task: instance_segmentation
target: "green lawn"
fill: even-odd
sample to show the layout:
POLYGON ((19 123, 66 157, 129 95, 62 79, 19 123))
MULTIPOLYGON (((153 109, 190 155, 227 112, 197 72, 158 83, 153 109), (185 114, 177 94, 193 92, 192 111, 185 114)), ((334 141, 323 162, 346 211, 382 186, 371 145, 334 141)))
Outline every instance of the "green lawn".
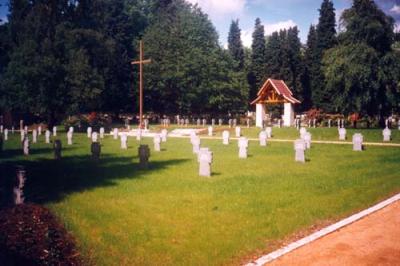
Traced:
MULTIPOLYGON (((31 201, 42 203, 51 208, 75 236, 86 259, 94 265, 215 265, 240 264, 250 257, 275 248, 278 241, 310 227, 314 224, 347 216, 395 193, 400 192, 400 180, 398 170, 400 158, 400 148, 384 147, 368 147, 364 152, 353 152, 350 145, 339 145, 313 144, 311 150, 306 153, 308 162, 304 164, 294 163, 293 143, 269 143, 267 147, 260 147, 257 142, 250 142, 249 159, 238 159, 237 141, 233 141, 229 146, 223 146, 220 140, 202 140, 202 145, 211 149, 214 155, 212 179, 202 178, 197 175, 198 167, 189 139, 169 139, 167 143, 162 145, 162 153, 151 153, 151 166, 149 170, 138 170, 137 141, 130 137, 128 150, 119 150, 120 143, 109 136, 102 142, 102 158, 99 163, 92 162, 89 155, 90 143, 84 134, 75 134, 74 145, 67 147, 65 134, 61 133, 64 148, 62 161, 54 161, 50 145, 43 144, 43 135, 40 144, 32 144, 32 155, 26 158, 21 155, 19 135, 12 136, 12 140, 5 143, 5 152, 0 158, 2 163, 25 165, 28 172, 26 196, 31 201)), ((313 139, 336 139, 336 129, 312 129, 313 139)), ((273 133, 276 138, 296 139, 296 130, 274 129, 273 133)), ((381 130, 357 130, 365 135, 367 141, 381 140, 381 130)), ((245 129, 244 135, 257 136, 258 129, 245 129)), ((152 139, 145 138, 141 142, 149 144, 152 150, 152 139)), ((395 141, 400 142, 400 136, 393 130, 395 141)))

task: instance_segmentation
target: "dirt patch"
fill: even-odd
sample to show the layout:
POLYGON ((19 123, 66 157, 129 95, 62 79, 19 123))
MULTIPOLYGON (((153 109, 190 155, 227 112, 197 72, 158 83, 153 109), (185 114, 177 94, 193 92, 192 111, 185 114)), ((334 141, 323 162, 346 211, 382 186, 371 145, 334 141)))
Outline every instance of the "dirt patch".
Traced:
POLYGON ((400 265, 400 202, 398 201, 389 206, 331 234, 326 236, 296 250, 268 264, 269 265, 400 265))

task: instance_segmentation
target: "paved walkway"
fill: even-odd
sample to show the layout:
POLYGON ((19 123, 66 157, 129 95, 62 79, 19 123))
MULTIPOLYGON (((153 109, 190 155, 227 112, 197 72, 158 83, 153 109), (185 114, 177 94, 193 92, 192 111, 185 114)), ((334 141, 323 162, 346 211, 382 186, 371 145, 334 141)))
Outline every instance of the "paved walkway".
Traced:
POLYGON ((291 252, 268 264, 276 266, 281 265, 308 265, 352 265, 400 265, 400 200, 352 224, 300 248, 291 252))

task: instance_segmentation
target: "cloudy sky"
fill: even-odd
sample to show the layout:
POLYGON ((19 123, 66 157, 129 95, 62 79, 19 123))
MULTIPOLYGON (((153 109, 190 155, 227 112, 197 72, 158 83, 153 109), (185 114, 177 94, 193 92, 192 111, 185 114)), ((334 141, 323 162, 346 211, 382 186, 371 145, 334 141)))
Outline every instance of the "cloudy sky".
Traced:
MULTIPOLYGON (((185 0, 191 3, 197 3, 210 17, 219 33, 221 44, 226 44, 229 27, 232 19, 239 19, 242 32, 242 41, 247 46, 251 46, 252 34, 255 20, 258 16, 264 24, 266 33, 269 34, 277 30, 294 26, 299 26, 301 42, 305 43, 310 25, 318 23, 319 11, 322 0, 185 0)), ((394 17, 400 23, 400 0, 375 0, 376 3, 388 14, 394 17)), ((352 2, 351 0, 333 0, 336 13, 339 18, 343 10, 350 7, 352 2)))
MULTIPOLYGON (((300 38, 304 44, 306 40, 310 24, 316 24, 318 20, 319 10, 322 0, 185 0, 191 3, 196 3, 209 15, 215 26, 220 36, 220 41, 223 46, 227 41, 227 36, 230 24, 233 19, 239 19, 242 32, 242 41, 247 46, 251 45, 251 37, 255 20, 258 16, 264 24, 266 33, 269 34, 277 30, 294 26, 298 26, 300 33, 300 38)), ((398 25, 400 25, 400 0, 374 0, 387 14, 393 16, 396 20, 398 25)), ((351 6, 352 0, 333 0, 338 18, 342 11, 351 6)), ((7 12, 7 0, 0 0, 0 19, 5 19, 7 12)))

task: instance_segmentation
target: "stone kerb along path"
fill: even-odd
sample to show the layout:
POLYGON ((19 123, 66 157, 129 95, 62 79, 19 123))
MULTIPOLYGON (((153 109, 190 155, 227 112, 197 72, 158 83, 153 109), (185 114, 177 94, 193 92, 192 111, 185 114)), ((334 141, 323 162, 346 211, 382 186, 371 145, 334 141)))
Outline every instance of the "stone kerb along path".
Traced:
POLYGON ((398 194, 372 207, 351 216, 297 241, 294 242, 280 249, 263 256, 256 260, 247 264, 246 266, 277 265, 368 265, 400 265, 400 194, 398 194))

